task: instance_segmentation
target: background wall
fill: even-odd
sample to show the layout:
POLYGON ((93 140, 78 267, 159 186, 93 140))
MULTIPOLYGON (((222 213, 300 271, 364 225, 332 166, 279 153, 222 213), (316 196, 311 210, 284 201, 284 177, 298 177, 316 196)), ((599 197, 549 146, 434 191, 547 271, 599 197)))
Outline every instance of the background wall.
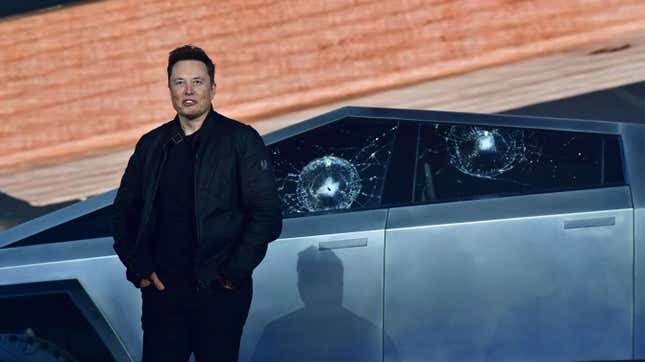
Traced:
POLYGON ((271 115, 474 70, 480 68, 560 51, 585 43, 644 28, 645 7, 640 0, 577 0, 393 1, 332 0, 328 1, 212 0, 179 1, 155 0, 107 0, 67 7, 57 10, 0 20, 0 118, 0 167, 26 166, 131 145, 142 133, 173 116, 167 97, 165 67, 168 50, 187 42, 206 48, 216 61, 218 88, 215 103, 220 111, 249 122, 271 115))
MULTIPOLYGON (((116 188, 135 141, 145 132, 175 116, 167 95, 165 67, 169 50, 189 42, 203 47, 217 63, 215 108, 224 114, 254 125, 262 134, 346 105, 356 105, 492 113, 645 81, 645 2, 634 0, 482 0, 478 1, 414 0, 241 1, 227 0, 107 0, 101 1, 26 0, 19 4, 68 4, 0 19, 0 230, 84 198, 116 188)), ((639 108, 638 97, 621 87, 620 98, 639 108)), ((11 14, 11 5, 0 3, 0 14, 11 14)))

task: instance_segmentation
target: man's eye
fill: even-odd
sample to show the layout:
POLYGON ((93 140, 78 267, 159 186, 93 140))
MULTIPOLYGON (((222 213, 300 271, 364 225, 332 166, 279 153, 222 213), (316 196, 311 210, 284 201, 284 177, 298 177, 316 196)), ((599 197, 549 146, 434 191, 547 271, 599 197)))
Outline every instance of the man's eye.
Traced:
POLYGON ((184 82, 181 80, 176 80, 174 83, 174 85, 179 86, 183 85, 184 82))
POLYGON ((194 80, 194 85, 202 85, 203 81, 202 83, 202 80, 194 80))

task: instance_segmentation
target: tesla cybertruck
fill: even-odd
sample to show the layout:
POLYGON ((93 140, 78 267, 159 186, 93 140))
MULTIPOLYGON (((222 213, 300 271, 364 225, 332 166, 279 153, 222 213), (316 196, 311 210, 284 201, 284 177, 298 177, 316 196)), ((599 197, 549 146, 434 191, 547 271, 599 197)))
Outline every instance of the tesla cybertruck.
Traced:
MULTIPOLYGON (((645 358, 645 124, 633 123, 392 109, 346 107, 269 134, 263 137, 271 152, 285 218, 281 237, 270 244, 266 258, 254 273, 254 298, 241 346, 240 361, 560 361, 625 360, 645 358)), ((141 358, 140 292, 125 280, 124 268, 113 252, 109 220, 114 190, 17 226, 0 234, 0 353, 62 351, 57 354, 81 361, 129 361, 141 358)))

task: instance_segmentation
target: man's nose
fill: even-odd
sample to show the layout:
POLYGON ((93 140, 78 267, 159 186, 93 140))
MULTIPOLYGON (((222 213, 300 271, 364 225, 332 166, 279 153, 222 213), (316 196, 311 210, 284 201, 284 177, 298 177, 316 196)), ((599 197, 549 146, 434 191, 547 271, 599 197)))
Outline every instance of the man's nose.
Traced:
POLYGON ((188 83, 185 88, 185 94, 193 94, 193 89, 194 91, 192 84, 188 83))

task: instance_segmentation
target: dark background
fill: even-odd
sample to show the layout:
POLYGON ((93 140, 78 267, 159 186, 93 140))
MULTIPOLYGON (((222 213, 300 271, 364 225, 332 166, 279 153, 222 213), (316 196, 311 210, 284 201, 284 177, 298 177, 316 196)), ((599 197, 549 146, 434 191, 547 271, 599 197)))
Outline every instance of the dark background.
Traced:
POLYGON ((64 0, 13 0, 11 1, 4 1, 0 2, 0 18, 2 18, 14 15, 52 8, 76 3, 87 2, 87 0, 70 0, 66 1, 64 0))

